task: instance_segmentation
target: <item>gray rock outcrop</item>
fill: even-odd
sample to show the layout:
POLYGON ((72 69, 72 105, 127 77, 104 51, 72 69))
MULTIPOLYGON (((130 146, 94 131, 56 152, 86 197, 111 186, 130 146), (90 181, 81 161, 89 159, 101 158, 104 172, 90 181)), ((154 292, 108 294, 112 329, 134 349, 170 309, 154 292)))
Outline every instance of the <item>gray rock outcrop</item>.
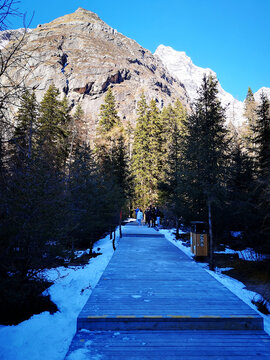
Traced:
MULTIPOLYGON (((67 95, 71 104, 75 105, 80 103, 86 115, 90 128, 94 130, 97 120, 100 106, 104 101, 105 92, 109 86, 113 87, 113 92, 116 99, 118 113, 123 120, 135 121, 136 115, 136 106, 142 92, 144 92, 148 100, 154 98, 160 108, 179 99, 187 106, 188 99, 184 85, 170 75, 160 60, 133 40, 122 35, 102 21, 95 13, 79 8, 76 12, 56 19, 49 23, 41 25, 27 34, 25 50, 31 54, 30 65, 33 69, 31 74, 27 77, 26 85, 35 90, 39 101, 52 82, 63 94, 67 95)), ((22 74, 20 70, 15 76, 19 78, 22 74)))

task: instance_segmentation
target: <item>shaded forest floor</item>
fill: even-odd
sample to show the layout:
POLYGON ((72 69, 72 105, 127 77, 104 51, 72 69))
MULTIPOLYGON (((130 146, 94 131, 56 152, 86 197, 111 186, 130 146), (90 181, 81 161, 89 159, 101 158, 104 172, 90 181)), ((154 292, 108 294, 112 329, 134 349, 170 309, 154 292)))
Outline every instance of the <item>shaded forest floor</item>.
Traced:
POLYGON ((248 261, 239 259, 237 253, 233 256, 230 254, 215 254, 216 267, 222 268, 231 267, 232 269, 222 272, 225 274, 236 279, 244 284, 247 289, 257 293, 261 295, 263 299, 254 299, 254 302, 257 306, 258 310, 265 314, 270 314, 270 309, 268 309, 266 302, 267 302, 270 303, 270 271, 269 260, 258 261, 248 261), (266 303, 262 300, 265 299, 266 303))
MULTIPOLYGON (((59 310, 56 304, 51 299, 50 295, 43 295, 49 287, 53 285, 53 282, 45 280, 42 275, 35 280, 24 280, 22 283, 15 278, 10 280, 8 291, 2 293, 0 301, 0 324, 5 325, 16 325, 23 321, 28 320, 32 316, 47 311, 51 314, 53 314, 59 310)), ((47 270, 53 269, 59 267, 67 268, 72 267, 81 267, 87 265, 91 259, 103 254, 94 251, 91 255, 88 251, 77 251, 81 253, 74 257, 71 261, 67 262, 63 259, 59 259, 55 264, 55 267, 51 267, 47 270)))

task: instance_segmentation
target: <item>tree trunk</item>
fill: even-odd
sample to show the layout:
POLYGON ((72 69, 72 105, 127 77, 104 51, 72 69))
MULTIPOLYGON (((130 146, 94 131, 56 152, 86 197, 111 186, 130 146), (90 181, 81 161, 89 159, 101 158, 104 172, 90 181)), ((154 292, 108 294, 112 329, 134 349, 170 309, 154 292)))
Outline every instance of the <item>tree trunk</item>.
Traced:
POLYGON ((94 243, 91 239, 90 244, 90 250, 89 254, 92 259, 93 256, 93 247, 94 243))
POLYGON ((119 233, 121 239, 122 237, 122 225, 121 227, 122 219, 122 210, 120 211, 119 222, 119 233))
POLYGON ((179 239, 180 236, 179 231, 180 228, 178 216, 176 219, 176 239, 179 239))
POLYGON ((210 270, 214 270, 214 241, 213 237, 212 220, 212 213, 211 202, 212 201, 208 200, 208 214, 209 232, 209 266, 210 270))
POLYGON ((28 140, 28 155, 27 153, 28 159, 31 159, 32 155, 32 145, 33 129, 33 125, 31 120, 30 131, 29 129, 28 140))
POLYGON ((116 250, 115 242, 116 238, 115 234, 115 230, 114 228, 113 240, 112 245, 113 243, 113 249, 116 250))
POLYGON ((67 183, 71 182, 70 181, 70 176, 71 176, 70 172, 72 161, 72 155, 73 151, 74 143, 76 132, 76 130, 74 130, 74 125, 73 128, 71 141, 69 153, 67 158, 69 159, 68 164, 68 175, 66 183, 66 190, 67 188, 67 183))
POLYGON ((119 231, 120 238, 122 238, 122 229, 121 222, 120 220, 119 231))
POLYGON ((73 261, 75 257, 74 248, 74 242, 72 239, 72 244, 71 257, 71 261, 73 261))

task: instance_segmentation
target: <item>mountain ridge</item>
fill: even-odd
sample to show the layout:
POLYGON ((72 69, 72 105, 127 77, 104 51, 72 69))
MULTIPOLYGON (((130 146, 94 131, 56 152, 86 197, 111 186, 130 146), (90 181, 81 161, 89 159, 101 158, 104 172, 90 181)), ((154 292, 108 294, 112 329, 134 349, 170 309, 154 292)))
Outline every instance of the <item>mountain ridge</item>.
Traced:
MULTIPOLYGON (((133 124, 137 116, 136 111, 137 104, 143 91, 148 102, 151 98, 155 99, 160 109, 179 98, 184 105, 188 106, 189 100, 184 87, 182 83, 171 76, 161 61, 152 54, 149 50, 145 49, 134 40, 122 35, 99 18, 97 14, 79 7, 74 13, 65 15, 47 23, 39 25, 26 35, 24 51, 32 54, 29 64, 33 69, 26 82, 26 86, 35 90, 39 102, 52 82, 59 88, 62 96, 66 95, 73 106, 80 103, 89 122, 89 126, 94 134, 101 105, 104 101, 105 93, 108 87, 112 87, 116 102, 117 109, 120 116, 125 121, 130 120, 133 124)), ((19 79, 23 74, 15 68, 12 76, 19 79)))
MULTIPOLYGON (((195 100, 197 96, 197 89, 200 87, 202 80, 204 74, 209 75, 211 74, 217 78, 217 74, 210 68, 201 68, 194 64, 189 56, 183 51, 178 51, 169 46, 159 45, 154 54, 155 56, 159 57, 167 68, 171 75, 181 80, 184 84, 191 101, 195 100)), ((244 102, 237 100, 229 93, 224 90, 219 82, 218 83, 219 97, 223 106, 224 106, 226 110, 227 122, 232 122, 236 127, 240 127, 245 121, 244 114, 244 102)), ((263 87, 254 94, 255 100, 259 101, 260 94, 263 90, 270 99, 270 88, 263 87)))
MULTIPOLYGON (((191 102, 196 99, 196 92, 201 83, 204 74, 217 74, 209 68, 201 68, 195 65, 184 51, 177 51, 168 46, 160 45, 154 54, 140 46, 136 41, 125 36, 104 22, 96 13, 79 7, 74 13, 64 15, 47 23, 38 25, 36 29, 29 29, 25 37, 26 42, 25 51, 34 52, 33 57, 29 62, 33 69, 32 74, 28 79, 26 85, 36 91, 37 99, 40 101, 50 84, 54 83, 60 90, 62 96, 67 95, 72 106, 80 103, 89 121, 89 125, 94 132, 100 107, 104 100, 105 93, 108 87, 113 87, 117 109, 121 118, 135 123, 136 115, 136 106, 142 92, 145 92, 147 101, 155 99, 160 109, 179 98, 188 109, 191 102)), ((245 120, 243 116, 244 108, 244 103, 236 99, 222 88, 218 82, 219 96, 223 105, 226 109, 228 121, 232 121, 235 126, 239 127, 245 120)), ((10 40, 14 40, 23 31, 19 29, 0 32, 0 47, 4 51, 10 40)), ((270 89, 265 87, 257 91, 254 95, 257 102, 262 89, 270 98, 270 89)), ((22 75, 15 68, 13 76, 18 78, 22 75)))

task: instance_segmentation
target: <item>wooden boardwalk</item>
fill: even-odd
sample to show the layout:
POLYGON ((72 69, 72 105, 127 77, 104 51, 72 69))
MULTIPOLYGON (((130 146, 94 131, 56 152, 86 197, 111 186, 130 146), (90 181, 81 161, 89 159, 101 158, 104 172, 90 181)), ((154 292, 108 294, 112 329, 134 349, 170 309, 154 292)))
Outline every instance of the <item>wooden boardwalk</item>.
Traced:
POLYGON ((263 332, 263 320, 258 314, 184 254, 155 230, 130 224, 124 227, 123 236, 110 262, 79 316, 77 325, 78 331, 71 345, 66 359, 70 360, 75 353, 82 352, 86 359, 193 359, 256 359, 270 359, 270 338, 263 332))

